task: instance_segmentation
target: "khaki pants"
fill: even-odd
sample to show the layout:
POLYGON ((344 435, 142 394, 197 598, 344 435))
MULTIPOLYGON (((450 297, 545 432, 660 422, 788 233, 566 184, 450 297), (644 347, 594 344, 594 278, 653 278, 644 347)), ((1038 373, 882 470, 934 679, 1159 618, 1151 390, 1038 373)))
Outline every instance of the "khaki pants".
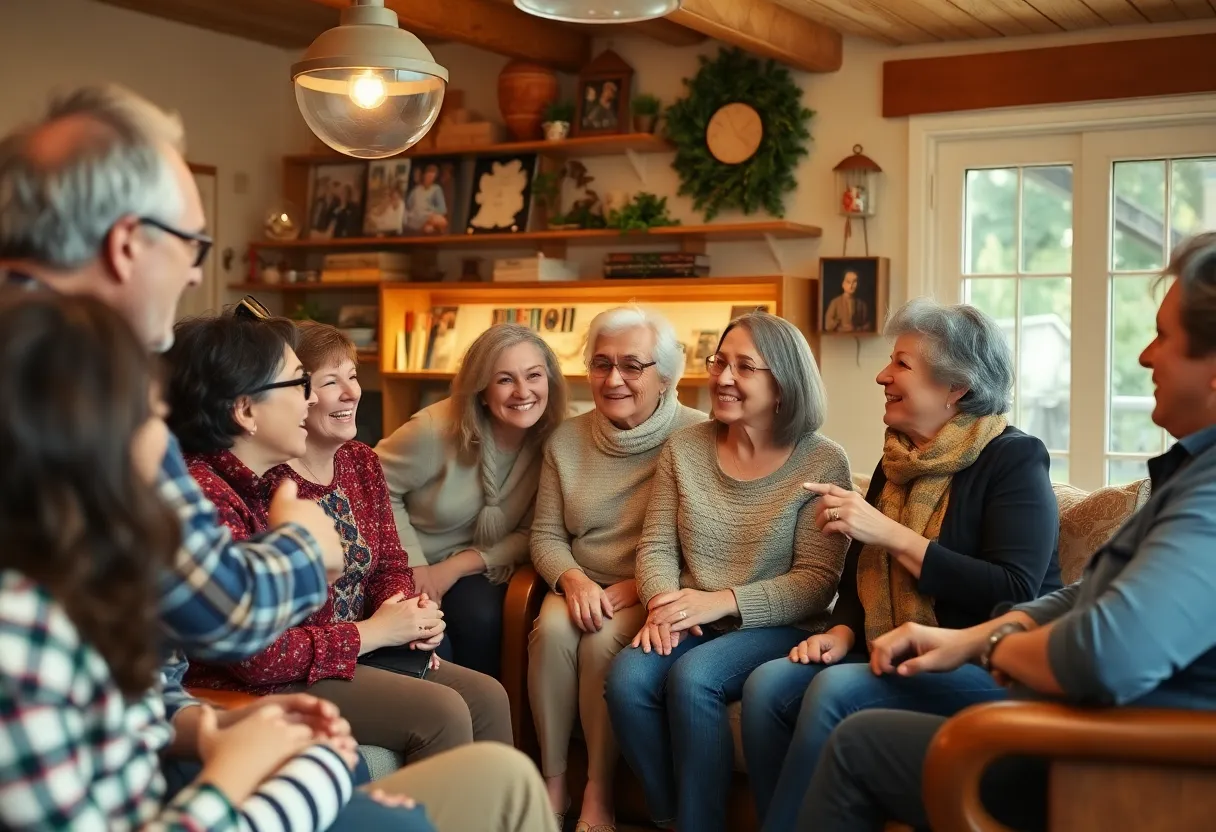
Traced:
POLYGON ((556 828, 555 819, 542 781, 530 759, 515 749, 496 743, 476 743, 443 753, 407 767, 366 787, 413 798, 425 807, 430 820, 439 832, 550 832, 556 828))
POLYGON ((360 665, 351 681, 323 680, 313 685, 307 692, 336 704, 351 725, 353 735, 360 744, 381 746, 403 754, 409 764, 475 741, 492 741, 512 745, 509 703, 504 688, 497 680, 445 661, 422 680, 406 675, 360 665))
POLYGON ((605 678, 612 660, 620 650, 628 645, 646 620, 646 608, 640 604, 617 611, 612 619, 605 618, 600 632, 585 634, 570 621, 566 597, 551 593, 546 596, 529 639, 528 689, 541 751, 542 770, 547 778, 566 772, 569 744, 576 716, 580 717, 588 752, 588 774, 590 779, 610 782, 619 753, 604 699, 605 678))

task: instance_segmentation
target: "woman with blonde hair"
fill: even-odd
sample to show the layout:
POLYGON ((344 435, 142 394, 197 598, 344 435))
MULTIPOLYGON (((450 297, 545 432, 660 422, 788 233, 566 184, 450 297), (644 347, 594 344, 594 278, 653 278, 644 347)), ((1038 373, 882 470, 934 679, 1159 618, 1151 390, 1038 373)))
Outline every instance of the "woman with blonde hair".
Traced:
POLYGON ((607 310, 591 320, 584 355, 595 409, 565 422, 546 444, 531 540, 532 563, 554 591, 545 598, 529 642, 528 688, 541 748, 541 760, 553 809, 562 820, 569 801, 566 779, 568 748, 576 718, 580 720, 590 759, 577 830, 598 832, 613 829, 613 777, 618 753, 603 695, 605 677, 612 660, 646 621, 634 578, 634 561, 659 452, 674 431, 706 420, 706 413, 680 405, 675 392, 684 367, 684 354, 671 324, 658 313, 632 305, 607 310))
POLYGON ((537 333, 518 324, 499 324, 483 332, 468 349, 452 384, 451 396, 420 411, 375 447, 387 481, 400 541, 409 558, 416 588, 443 605, 447 633, 439 655, 469 668, 498 678, 501 658, 502 607, 508 580, 516 564, 526 560, 543 444, 562 421, 566 406, 566 387, 556 356, 537 333))

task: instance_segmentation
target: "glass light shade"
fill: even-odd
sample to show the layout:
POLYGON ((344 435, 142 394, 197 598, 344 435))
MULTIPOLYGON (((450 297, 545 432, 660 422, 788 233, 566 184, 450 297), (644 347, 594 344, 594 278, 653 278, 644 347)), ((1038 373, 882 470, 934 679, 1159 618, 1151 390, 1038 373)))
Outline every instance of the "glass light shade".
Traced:
POLYGON ((598 24, 619 24, 645 21, 663 17, 679 9, 681 4, 680 0, 513 0, 516 7, 535 16, 566 22, 598 24))
POLYGON ((429 50, 414 35, 397 27, 397 14, 382 7, 383 0, 356 0, 357 4, 343 9, 341 25, 320 35, 292 70, 297 104, 309 128, 326 144, 341 153, 360 158, 383 158, 403 152, 422 138, 437 120, 448 78, 447 70, 435 62, 429 50))

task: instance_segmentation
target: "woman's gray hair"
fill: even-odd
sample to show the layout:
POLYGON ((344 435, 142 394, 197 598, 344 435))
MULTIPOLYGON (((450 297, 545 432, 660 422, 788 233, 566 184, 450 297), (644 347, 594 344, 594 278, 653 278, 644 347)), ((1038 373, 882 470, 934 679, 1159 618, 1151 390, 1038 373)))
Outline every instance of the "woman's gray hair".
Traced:
POLYGON ((1012 351, 998 324, 984 312, 969 304, 945 305, 929 298, 917 298, 908 302, 894 313, 886 325, 885 335, 892 340, 908 333, 920 336, 920 354, 936 381, 955 389, 966 387, 968 391, 955 405, 960 412, 981 416, 1007 413, 1010 406, 1010 395, 1014 381, 1012 351))
POLYGON ((718 351, 731 330, 737 327, 747 330, 778 388, 780 404, 773 421, 774 442, 782 446, 792 446, 803 436, 818 430, 826 419, 827 397, 814 356, 802 332, 788 320, 760 311, 745 314, 732 321, 723 333, 718 345, 718 351))
POLYGON ((59 270, 74 270, 96 259, 111 228, 122 216, 152 217, 166 223, 175 223, 184 209, 184 198, 166 152, 183 152, 183 130, 179 119, 117 84, 81 88, 53 102, 43 119, 0 138, 0 259, 28 260, 59 270), (48 150, 44 132, 69 120, 79 122, 64 150, 48 150))
POLYGON ((1187 338, 1188 356, 1194 358, 1205 357, 1216 352, 1216 231, 1198 234, 1185 241, 1175 249, 1167 266, 1163 271, 1163 277, 1176 277, 1181 292, 1180 315, 1187 338))
POLYGON ((635 304, 631 304, 610 309, 600 313, 593 318, 589 326, 584 352, 584 364, 588 367, 595 354, 596 345, 600 336, 616 334, 636 327, 647 327, 653 332, 655 341, 652 358, 656 363, 657 374, 669 387, 674 387, 682 377, 685 363, 683 348, 677 338, 674 327, 665 317, 654 310, 635 304))

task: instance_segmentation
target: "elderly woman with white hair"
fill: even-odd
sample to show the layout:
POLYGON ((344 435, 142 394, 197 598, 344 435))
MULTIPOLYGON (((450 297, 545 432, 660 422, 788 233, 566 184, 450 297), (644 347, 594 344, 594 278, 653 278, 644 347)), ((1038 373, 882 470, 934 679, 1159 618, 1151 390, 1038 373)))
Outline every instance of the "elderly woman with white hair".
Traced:
MULTIPOLYGON (((1011 351, 997 323, 969 305, 946 306, 919 298, 898 309, 886 328, 894 342, 889 364, 875 378, 884 391, 886 434, 883 453, 866 495, 827 484, 807 483, 806 488, 821 496, 816 523, 824 533, 851 542, 838 598, 826 630, 799 643, 787 656, 759 667, 748 680, 743 695, 743 742, 751 786, 764 831, 803 828, 798 812, 831 730, 850 714, 869 708, 909 710, 948 716, 972 704, 1006 696, 983 667, 968 664, 952 672, 907 676, 870 666, 868 644, 906 621, 958 630, 987 621, 995 608, 1029 601, 1061 588, 1057 553, 1058 509, 1049 478, 1049 457, 1043 442, 1009 425, 1005 418, 1014 377, 1011 351)), ((814 807, 803 807, 801 818, 814 818, 814 807)))
POLYGON ((579 831, 613 829, 613 777, 618 754, 603 696, 604 680, 613 657, 635 636, 645 619, 634 579, 634 554, 642 528, 658 455, 668 436, 682 427, 705 421, 706 414, 679 404, 675 391, 685 360, 671 323, 653 311, 632 305, 600 312, 590 324, 584 356, 595 409, 560 425, 546 445, 532 528, 531 551, 534 566, 555 592, 545 598, 529 642, 529 694, 540 743, 542 768, 556 815, 563 815, 570 801, 566 782, 567 752, 576 717, 581 723, 588 750, 588 775, 580 816, 579 831))

